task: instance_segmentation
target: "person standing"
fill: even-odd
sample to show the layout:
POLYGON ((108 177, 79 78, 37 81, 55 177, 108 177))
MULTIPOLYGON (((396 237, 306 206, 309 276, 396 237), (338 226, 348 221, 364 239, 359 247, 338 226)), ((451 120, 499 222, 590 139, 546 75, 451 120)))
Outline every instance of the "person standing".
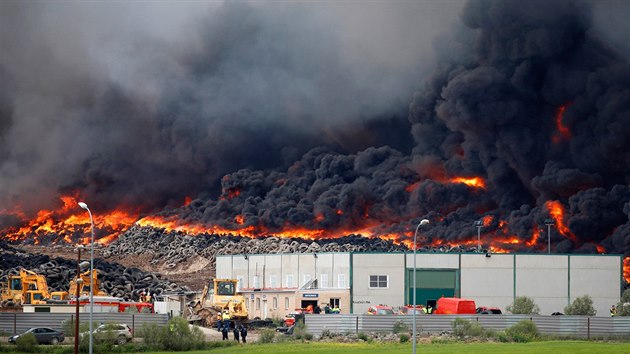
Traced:
POLYGON ((240 333, 242 340, 243 343, 246 343, 247 331, 247 329, 245 325, 241 325, 240 328, 240 333))
POLYGON ((228 336, 228 330, 229 330, 228 326, 225 325, 225 322, 224 322, 221 330, 222 334, 222 340, 224 340, 224 341, 229 339, 228 336))
POLYGON ((234 331, 233 329, 234 340, 237 342, 239 342, 239 334, 240 330, 239 326, 235 326, 234 331))

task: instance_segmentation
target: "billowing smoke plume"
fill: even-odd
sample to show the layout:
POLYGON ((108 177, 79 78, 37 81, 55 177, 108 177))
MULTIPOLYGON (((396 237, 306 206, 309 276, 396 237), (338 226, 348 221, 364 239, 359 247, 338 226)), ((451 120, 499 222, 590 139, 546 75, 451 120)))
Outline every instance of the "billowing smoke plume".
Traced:
MULTIPOLYGON (((546 248, 546 220, 554 220, 553 247, 558 252, 630 252, 630 83, 629 48, 608 25, 624 27, 621 15, 606 23, 604 13, 630 13, 627 3, 614 1, 592 5, 582 1, 496 1, 468 1, 461 11, 461 25, 455 33, 440 36, 434 43, 437 56, 432 72, 412 97, 406 125, 397 120, 399 89, 408 86, 406 81, 393 86, 391 79, 401 79, 395 70, 375 71, 384 58, 405 56, 386 46, 374 62, 355 54, 369 52, 347 47, 352 32, 340 36, 335 26, 326 26, 320 9, 300 19, 300 27, 288 27, 300 10, 240 4, 220 5, 215 22, 201 22, 203 30, 172 44, 170 51, 150 41, 121 49, 146 56, 152 65, 121 63, 107 69, 119 79, 105 82, 92 78, 64 93, 63 107, 46 101, 47 95, 0 100, 6 108, 0 132, 14 139, 2 145, 3 179, 17 179, 3 193, 21 196, 25 187, 33 184, 23 166, 37 161, 33 177, 52 172, 50 184, 68 180, 67 189, 77 188, 115 204, 166 205, 170 199, 192 194, 199 197, 183 208, 169 208, 160 215, 186 223, 217 225, 234 230, 252 228, 265 232, 298 228, 354 232, 366 227, 384 234, 412 235, 415 224, 425 216, 434 222, 422 233, 428 243, 437 240, 463 242, 477 234, 472 221, 482 219, 484 236, 516 241, 534 251, 546 248), (28 132, 30 128, 56 132, 55 123, 63 125, 63 137, 73 136, 74 142, 51 139, 56 157, 43 162, 65 162, 61 170, 35 160, 28 140, 17 150, 18 131, 28 132), (34 127, 14 118, 30 112, 46 112, 52 122, 34 127), (220 196, 212 195, 212 182, 222 174, 220 196), (54 116, 60 111, 71 120, 54 116)), ((10 74, 0 92, 15 92, 22 83, 10 74)))
POLYGON ((411 149, 413 143, 406 114, 411 91, 432 59, 431 40, 454 11, 447 7, 430 4, 407 4, 392 9, 384 4, 367 4, 358 11, 352 3, 317 4, 313 3, 179 2, 72 2, 56 3, 5 1, 0 4, 0 182, 0 211, 35 211, 50 207, 60 194, 77 194, 100 211, 122 208, 144 212, 160 210, 167 205, 182 205, 185 197, 207 192, 216 196, 222 175, 243 168, 259 169, 286 168, 313 147, 324 145, 345 153, 358 151, 370 146, 390 144, 403 151, 411 149), (416 27, 415 14, 425 14, 425 22, 416 27))
POLYGON ((518 237, 533 249, 546 247, 545 237, 534 238, 546 232, 544 221, 554 217, 554 206, 563 215, 554 223, 553 247, 561 252, 596 252, 599 244, 608 252, 630 253, 627 243, 629 225, 628 204, 630 197, 630 68, 622 53, 616 52, 601 39, 593 29, 592 7, 587 3, 563 1, 471 1, 464 7, 461 18, 466 29, 436 44, 439 50, 437 69, 413 98, 409 116, 416 145, 409 157, 389 147, 370 148, 351 155, 334 153, 325 149, 313 149, 284 172, 265 173, 260 171, 242 170, 226 175, 222 181, 223 196, 217 200, 196 200, 186 208, 169 213, 183 216, 185 220, 236 228, 263 225, 272 230, 294 227, 321 228, 331 230, 354 230, 379 224, 384 233, 409 231, 422 216, 436 221, 426 233, 429 237, 457 241, 469 240, 476 232, 472 222, 484 216, 491 216, 484 225, 484 233, 518 237), (451 182, 456 177, 479 177, 485 180, 485 188, 451 182))

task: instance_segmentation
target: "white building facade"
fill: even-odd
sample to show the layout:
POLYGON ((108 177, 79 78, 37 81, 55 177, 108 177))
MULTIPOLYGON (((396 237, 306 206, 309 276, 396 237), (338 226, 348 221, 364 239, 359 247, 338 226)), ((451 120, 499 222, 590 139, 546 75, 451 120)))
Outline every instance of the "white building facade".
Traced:
MULTIPOLYGON (((588 295, 592 298, 598 316, 609 316, 609 307, 619 301, 623 288, 623 260, 621 255, 570 255, 450 253, 416 253, 416 296, 418 304, 433 305, 442 296, 455 296, 474 300, 478 306, 498 307, 504 310, 518 296, 530 296, 540 308, 540 314, 548 315, 554 312, 564 312, 564 308, 577 297, 588 295)), ((270 318, 281 317, 297 308, 326 304, 339 306, 342 313, 366 313, 369 306, 382 304, 397 307, 411 304, 413 296, 413 253, 308 253, 296 254, 217 255, 217 277, 238 279, 240 291, 248 298, 250 317, 270 318)))

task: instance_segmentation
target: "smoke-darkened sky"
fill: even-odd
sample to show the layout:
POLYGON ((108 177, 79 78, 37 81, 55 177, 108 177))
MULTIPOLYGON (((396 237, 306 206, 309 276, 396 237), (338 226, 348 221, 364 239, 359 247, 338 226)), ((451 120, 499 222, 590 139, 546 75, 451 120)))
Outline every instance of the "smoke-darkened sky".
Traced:
POLYGON ((0 40, 3 48, 0 57, 0 209, 12 210, 18 202, 23 210, 37 210, 53 203, 60 190, 77 190, 104 208, 127 204, 154 210, 217 187, 220 176, 241 168, 285 168, 312 147, 326 145, 342 152, 353 152, 375 145, 389 144, 405 151, 412 146, 406 112, 414 89, 434 64, 432 41, 456 22, 462 2, 243 2, 202 2, 146 1, 141 2, 3 1, 0 5, 0 40))
POLYGON ((236 227, 235 216, 244 216, 245 224, 279 230, 288 225, 342 230, 380 224, 389 231, 408 231, 409 220, 425 216, 442 222, 431 225, 428 235, 455 241, 470 238, 470 222, 484 215, 494 216, 493 230, 504 232, 498 221, 509 221, 509 233, 525 240, 549 218, 549 202, 556 201, 566 208, 569 232, 553 241, 560 252, 595 252, 594 244, 629 255, 630 181, 630 44, 629 1, 557 1, 474 0, 470 1, 276 2, 1 2, 0 15, 0 210, 35 211, 50 206, 59 194, 76 192, 102 210, 124 207, 150 213, 181 204, 186 195, 197 199, 187 207, 167 211, 191 221, 236 227), (487 182, 483 190, 447 181, 454 176, 481 177, 487 182))

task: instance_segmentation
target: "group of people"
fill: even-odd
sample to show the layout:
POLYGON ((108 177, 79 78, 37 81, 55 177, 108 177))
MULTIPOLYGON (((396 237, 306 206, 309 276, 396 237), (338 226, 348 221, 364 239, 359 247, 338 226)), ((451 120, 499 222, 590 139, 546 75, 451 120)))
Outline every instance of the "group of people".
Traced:
MULTIPOLYGON (((340 309, 338 305, 335 305, 335 306, 331 308, 327 303, 324 308, 324 313, 327 314, 338 314, 340 313, 340 309)), ((320 312, 315 312, 318 313, 320 312)))
MULTIPOLYGON (((231 329, 231 318, 227 310, 217 315, 217 328, 222 334, 222 340, 229 340, 229 333, 231 329)), ((247 329, 245 325, 235 323, 233 330, 233 339, 238 342, 243 341, 241 342, 246 343, 247 333, 247 329)))
MULTIPOLYGON (((331 308, 327 303, 324 308, 323 312, 326 314, 338 314, 340 313, 340 309, 337 304, 335 306, 331 308)), ((320 306, 315 306, 314 308, 312 304, 310 304, 303 310, 307 313, 320 314, 322 310, 320 306)))

